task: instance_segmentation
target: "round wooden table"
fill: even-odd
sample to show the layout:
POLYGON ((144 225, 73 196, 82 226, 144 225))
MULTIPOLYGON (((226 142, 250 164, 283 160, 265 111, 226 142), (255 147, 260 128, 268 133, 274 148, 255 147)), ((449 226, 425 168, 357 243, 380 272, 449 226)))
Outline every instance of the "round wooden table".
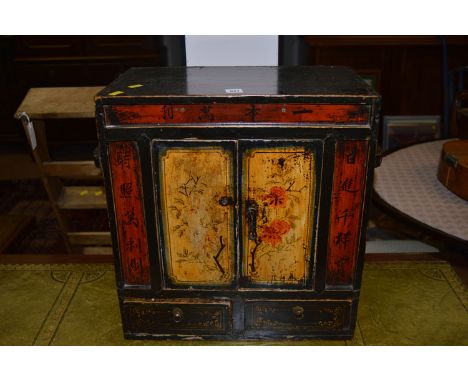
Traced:
POLYGON ((450 239, 454 239, 467 245, 466 249, 468 253, 468 202, 457 196, 442 185, 437 178, 437 171, 442 145, 449 140, 439 140, 414 145, 396 151, 384 156, 380 167, 375 169, 374 190, 378 200, 385 204, 398 214, 421 226, 450 239))

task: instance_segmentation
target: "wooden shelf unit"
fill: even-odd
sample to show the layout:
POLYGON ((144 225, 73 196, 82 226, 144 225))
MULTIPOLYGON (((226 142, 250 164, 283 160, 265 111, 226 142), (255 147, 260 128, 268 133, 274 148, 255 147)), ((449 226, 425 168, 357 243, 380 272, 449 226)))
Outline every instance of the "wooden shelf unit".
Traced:
POLYGON ((48 161, 42 163, 44 171, 47 176, 53 176, 63 178, 75 178, 81 179, 94 178, 98 178, 102 175, 100 169, 96 167, 95 163, 92 161, 48 161))
POLYGON ((64 211, 71 210, 81 210, 106 209, 106 200, 104 186, 65 186, 61 179, 94 180, 102 180, 101 171, 92 160, 80 161, 52 161, 46 136, 46 125, 48 120, 55 119, 77 119, 94 118, 94 95, 100 91, 103 87, 75 87, 73 88, 34 88, 29 91, 14 116, 22 121, 41 179, 47 193, 54 214, 57 220, 61 236, 69 253, 77 253, 75 248, 80 247, 81 254, 111 254, 111 241, 110 232, 88 231, 73 232, 64 211))
POLYGON ((67 234, 72 245, 88 245, 99 244, 104 246, 112 244, 110 232, 101 232, 94 231, 90 232, 69 232, 67 234))
POLYGON ((83 187, 77 186, 71 186, 69 187, 63 187, 60 195, 56 202, 60 209, 106 209, 106 201, 104 187, 97 187, 87 186, 83 187))

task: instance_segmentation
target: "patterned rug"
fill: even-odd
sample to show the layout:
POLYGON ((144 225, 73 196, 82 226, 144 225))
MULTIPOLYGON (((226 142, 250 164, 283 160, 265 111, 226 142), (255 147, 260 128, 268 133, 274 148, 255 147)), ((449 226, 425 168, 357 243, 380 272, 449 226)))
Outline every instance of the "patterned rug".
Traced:
MULTIPOLYGON (((66 249, 61 239, 57 223, 43 186, 40 180, 20 180, 16 181, 0 181, 0 214, 7 214, 32 217, 36 220, 30 231, 24 235, 9 249, 9 253, 25 254, 62 254, 66 253, 66 249)), ((79 211, 63 211, 72 231, 90 230, 91 231, 104 231, 108 230, 108 223, 106 210, 83 210, 79 211)), ((68 180, 66 185, 75 185, 76 182, 68 180)))
MULTIPOLYGON (((57 223, 44 189, 40 180, 19 180, 17 181, 0 181, 0 214, 8 214, 24 216, 31 216, 35 218, 35 223, 27 234, 20 238, 16 244, 10 248, 9 253, 44 254, 62 254, 67 252, 60 237, 57 223)), ((368 225, 367 236, 368 241, 417 239, 439 248, 440 243, 435 242, 429 237, 423 234, 416 228, 393 219, 371 204, 370 217, 368 225)), ((72 230, 108 231, 108 222, 105 210, 84 210, 80 211, 67 212, 67 218, 72 230)), ((69 185, 74 185, 73 181, 68 181, 69 185)))
POLYGON ((0 345, 468 345, 468 292, 449 265, 445 263, 424 263, 402 262, 398 263, 371 263, 365 265, 356 331, 353 339, 348 341, 243 341, 239 342, 201 341, 163 341, 123 340, 112 265, 84 264, 58 265, 0 265, 0 345))

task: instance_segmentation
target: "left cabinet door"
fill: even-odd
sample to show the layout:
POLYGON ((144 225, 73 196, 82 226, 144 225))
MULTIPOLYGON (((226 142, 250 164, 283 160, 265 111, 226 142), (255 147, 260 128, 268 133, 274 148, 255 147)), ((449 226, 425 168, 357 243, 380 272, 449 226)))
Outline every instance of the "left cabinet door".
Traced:
POLYGON ((227 287, 235 282, 236 247, 235 230, 236 193, 235 172, 235 141, 172 141, 154 140, 153 145, 153 157, 155 172, 154 181, 157 193, 160 234, 160 244, 164 267, 165 279, 169 287, 183 286, 204 287, 227 287))

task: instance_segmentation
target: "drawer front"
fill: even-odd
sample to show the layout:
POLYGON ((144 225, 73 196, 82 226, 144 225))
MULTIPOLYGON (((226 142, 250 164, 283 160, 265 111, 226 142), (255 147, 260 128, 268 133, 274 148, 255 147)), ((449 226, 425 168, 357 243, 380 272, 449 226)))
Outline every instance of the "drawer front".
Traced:
POLYGON ((201 302, 193 303, 186 300, 177 301, 157 302, 142 300, 128 301, 123 303, 123 316, 126 332, 132 333, 151 334, 223 334, 230 332, 231 326, 231 303, 226 301, 213 303, 205 302, 201 302))
POLYGON ((336 104, 242 104, 229 104, 217 103, 211 104, 130 105, 109 105, 104 107, 106 125, 115 125, 153 124, 164 125, 183 124, 252 122, 263 123, 322 123, 345 124, 367 124, 369 120, 369 110, 367 105, 336 104))
POLYGON ((261 301, 257 300, 252 300, 245 303, 245 329, 248 331, 267 331, 296 333, 301 332, 339 331, 345 329, 349 326, 349 320, 351 305, 351 300, 331 301, 327 301, 295 300, 291 301, 277 300, 261 301))

